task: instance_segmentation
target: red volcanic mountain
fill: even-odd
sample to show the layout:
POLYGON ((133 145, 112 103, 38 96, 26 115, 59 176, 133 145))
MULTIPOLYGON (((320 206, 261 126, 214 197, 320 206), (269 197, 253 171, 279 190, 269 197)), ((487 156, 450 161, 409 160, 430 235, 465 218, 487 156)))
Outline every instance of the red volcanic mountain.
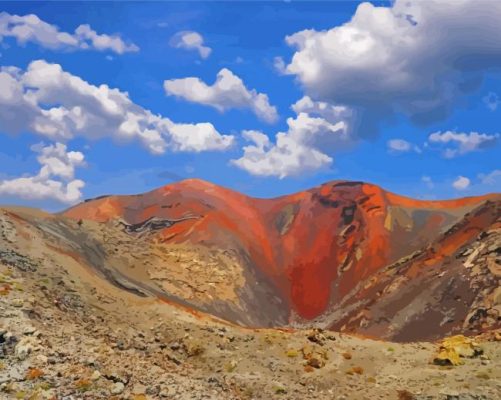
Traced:
MULTIPOLYGON (((361 300, 357 293, 369 296, 372 304, 377 303, 378 290, 368 290, 376 283, 390 285, 393 280, 381 278, 385 268, 414 253, 433 246, 433 255, 420 256, 419 267, 408 268, 407 277, 421 276, 474 240, 478 234, 491 228, 499 219, 500 194, 443 201, 429 201, 415 200, 387 192, 377 186, 361 182, 333 181, 307 191, 272 199, 256 199, 200 180, 190 179, 139 195, 104 197, 84 202, 64 212, 64 216, 78 220, 119 225, 127 235, 155 246, 149 252, 163 255, 142 264, 142 273, 135 268, 134 277, 175 301, 209 312, 233 321, 249 325, 317 324, 326 327, 332 326, 381 336, 381 331, 376 332, 356 326, 353 312, 370 314, 370 304, 361 300), (491 208, 489 217, 478 218, 474 229, 462 222, 467 214, 486 205, 491 208), (443 233, 459 223, 453 236, 444 237, 443 233), (220 268, 223 256, 228 267, 220 268)), ((123 268, 120 272, 129 276, 132 269, 123 268)), ((149 256, 147 251, 138 257, 143 260, 149 256)), ((128 251, 122 246, 117 252, 128 251)), ((463 313, 469 313, 466 305, 463 313)))

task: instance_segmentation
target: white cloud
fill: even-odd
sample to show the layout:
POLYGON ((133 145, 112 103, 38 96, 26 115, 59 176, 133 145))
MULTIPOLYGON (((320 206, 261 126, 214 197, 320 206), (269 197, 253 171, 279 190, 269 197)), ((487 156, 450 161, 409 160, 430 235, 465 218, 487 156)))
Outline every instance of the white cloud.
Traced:
POLYGON ((39 154, 37 159, 41 166, 41 168, 37 175, 31 176, 26 176, 10 179, 0 180, 0 195, 17 197, 32 200, 55 200, 62 203, 71 204, 78 202, 82 197, 81 189, 86 185, 82 180, 74 179, 75 168, 85 165, 84 156, 81 152, 68 151, 65 145, 57 142, 56 144, 47 146, 41 145, 32 146, 32 150, 39 154))
POLYGON ((127 43, 117 35, 99 34, 86 24, 81 25, 76 28, 74 33, 61 32, 57 26, 48 23, 42 20, 37 16, 33 14, 22 16, 2 12, 0 15, 0 43, 4 37, 12 37, 21 45, 31 42, 35 43, 45 48, 54 49, 93 49, 99 51, 111 51, 118 54, 122 54, 128 52, 135 52, 140 49, 135 44, 127 43))
POLYGON ((127 93, 104 85, 95 86, 63 70, 60 65, 40 60, 30 63, 26 71, 11 67, 0 68, 0 126, 4 133, 15 133, 29 131, 53 140, 66 141, 78 136, 90 139, 98 139, 110 137, 117 142, 124 143, 134 140, 138 141, 153 154, 161 154, 169 149, 173 151, 184 151, 225 150, 233 144, 234 137, 230 135, 222 135, 210 124, 177 124, 165 117, 153 113, 132 102, 127 93))
POLYGON ((200 33, 193 31, 182 31, 177 33, 171 38, 170 43, 171 47, 180 48, 188 50, 196 50, 199 54, 202 59, 208 58, 212 51, 211 47, 204 46, 204 39, 200 33))
POLYGON ((228 69, 224 68, 219 71, 214 85, 208 85, 196 77, 191 77, 180 79, 164 80, 164 88, 167 94, 179 97, 191 102, 211 106, 222 112, 232 108, 249 108, 261 119, 268 122, 272 122, 276 121, 278 117, 276 107, 270 105, 269 100, 267 95, 247 88, 241 79, 228 69))
POLYGON ((407 152, 411 151, 412 147, 411 143, 405 140, 401 139, 392 139, 387 142, 387 146, 391 151, 398 152, 407 152))
POLYGON ((254 175, 265 176, 276 176, 282 178, 318 170, 329 167, 334 159, 327 154, 351 145, 354 141, 350 135, 350 125, 351 113, 347 108, 330 106, 326 103, 314 102, 306 96, 291 107, 297 114, 297 117, 287 119, 288 131, 277 133, 275 143, 272 143, 264 133, 257 131, 243 131, 243 137, 254 144, 243 147, 244 153, 242 157, 230 162, 254 175))
POLYGON ((471 182, 469 178, 462 176, 458 176, 456 180, 452 183, 452 186, 457 190, 465 190, 470 186, 471 182))
POLYGON ((170 131, 172 142, 172 147, 174 151, 199 152, 209 150, 223 150, 228 148, 233 144, 234 136, 220 135, 211 123, 199 123, 197 124, 176 124, 171 126, 170 131))
POLYGON ((405 140, 401 139, 392 139, 387 141, 387 147, 390 153, 405 153, 413 151, 413 152, 420 153, 422 152, 419 146, 413 144, 405 140))
POLYGON ((448 114, 460 96, 478 88, 486 72, 501 66, 501 43, 498 39, 501 34, 501 2, 489 0, 397 0, 388 7, 377 7, 369 3, 360 4, 351 20, 343 25, 325 31, 305 30, 286 37, 287 44, 298 48, 285 71, 296 76, 308 95, 317 100, 321 100, 356 108, 361 118, 359 131, 362 136, 375 131, 381 119, 398 112, 406 113, 415 121, 423 124, 442 119, 448 114))
POLYGON ((496 111, 498 107, 501 102, 497 93, 491 92, 489 92, 483 99, 484 103, 487 107, 489 109, 492 111, 496 111))
MULTIPOLYGON (((428 194, 425 198, 438 198, 457 197, 458 195, 457 191, 466 191, 468 195, 483 195, 487 193, 497 193, 501 192, 501 170, 497 169, 490 172, 478 174, 475 178, 470 178, 460 175, 452 179, 450 177, 445 178, 426 176, 422 176, 421 180, 426 187, 433 193, 432 195, 428 194)), ((422 195, 422 191, 418 194, 422 195)))
POLYGON ((445 149, 443 153, 445 158, 453 158, 459 155, 462 155, 470 152, 488 148, 496 144, 499 138, 499 134, 488 135, 476 132, 464 133, 452 131, 447 131, 445 132, 436 132, 431 134, 427 140, 431 143, 441 145, 452 145, 455 147, 445 149))

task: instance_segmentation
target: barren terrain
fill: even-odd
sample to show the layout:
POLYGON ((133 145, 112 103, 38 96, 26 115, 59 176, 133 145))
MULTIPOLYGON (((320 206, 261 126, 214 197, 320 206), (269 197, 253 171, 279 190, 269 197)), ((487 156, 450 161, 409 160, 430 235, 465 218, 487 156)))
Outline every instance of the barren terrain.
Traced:
MULTIPOLYGON (((178 215, 165 215, 173 199, 154 200, 156 209, 136 208, 141 217, 116 212, 116 206, 104 216, 103 211, 119 200, 105 199, 81 204, 88 210, 79 214, 73 209, 59 216, 25 208, 0 208, 0 398, 11 399, 450 399, 499 399, 501 394, 500 271, 501 235, 499 201, 494 197, 460 201, 443 205, 440 218, 429 215, 407 232, 423 237, 407 247, 410 253, 391 256, 369 274, 363 272, 341 298, 335 275, 328 305, 317 315, 300 314, 304 304, 317 305, 305 298, 298 304, 294 286, 301 277, 286 274, 287 281, 255 264, 261 259, 251 250, 241 250, 247 239, 213 228, 199 208, 200 196, 188 191, 182 193, 188 203, 178 215), (464 334, 474 339, 460 337, 461 347, 439 347, 443 337, 464 334), (431 241, 427 242, 423 224, 427 227, 431 241)), ((269 208, 263 215, 272 215, 279 236, 294 228, 301 208, 280 205, 280 218, 269 208)), ((377 229, 389 230, 411 223, 409 211, 397 211, 398 216, 377 229)), ((342 243, 337 229, 331 240, 356 261, 357 248, 342 243)), ((210 196, 203 199, 214 220, 215 206, 210 196)), ((356 210, 352 221, 374 224, 377 219, 363 220, 356 210)), ((358 230, 338 221, 330 221, 341 230, 358 230)), ((371 253, 371 242, 359 246, 371 253)), ((361 232, 375 234, 366 226, 361 232)), ((431 211, 440 205, 426 204, 431 211)))

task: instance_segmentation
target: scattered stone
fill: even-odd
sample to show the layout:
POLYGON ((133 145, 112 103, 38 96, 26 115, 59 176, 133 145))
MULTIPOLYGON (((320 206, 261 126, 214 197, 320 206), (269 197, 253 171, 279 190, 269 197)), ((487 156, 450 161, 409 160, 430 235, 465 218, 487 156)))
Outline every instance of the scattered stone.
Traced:
POLYGON ((305 345, 301 350, 303 355, 303 359, 306 360, 306 365, 317 369, 323 367, 328 359, 327 351, 324 349, 316 348, 309 345, 305 345))
POLYGON ((170 345, 170 349, 176 351, 180 349, 181 347, 181 345, 177 342, 175 342, 170 345))
POLYGON ((112 371, 114 372, 106 373, 102 374, 106 379, 116 383, 123 383, 124 385, 128 383, 129 381, 129 377, 124 374, 120 373, 116 371, 112 371))
POLYGON ((132 393, 136 395, 142 395, 146 394, 147 388, 145 385, 139 384, 135 384, 133 388, 132 393))
POLYGON ((36 328, 32 326, 26 326, 23 330, 23 334, 26 335, 32 335, 36 332, 36 328))
POLYGON ((12 266, 24 272, 35 272, 37 269, 37 264, 29 259, 29 258, 20 254, 13 250, 0 250, 0 259, 4 264, 12 266))
POLYGON ((40 354, 36 356, 36 360, 42 364, 47 364, 48 362, 48 357, 42 354, 40 354))
POLYGON ((323 333, 323 330, 319 328, 314 329, 308 333, 307 337, 309 341, 316 343, 323 346, 326 340, 327 339, 323 333))
POLYGON ((97 370, 95 370, 90 377, 90 378, 92 381, 96 381, 100 379, 101 375, 101 373, 97 370))
POLYGON ((16 345, 15 349, 15 353, 16 357, 20 360, 25 360, 32 351, 33 351, 34 347, 31 341, 23 339, 16 345))
POLYGON ((191 338, 183 341, 183 348, 186 353, 188 357, 193 357, 202 354, 205 350, 201 343, 198 340, 191 338))
POLYGON ((14 307, 20 308, 23 307, 24 302, 23 301, 22 299, 16 298, 12 300, 11 303, 14 307))
POLYGON ((124 391, 125 387, 125 385, 121 382, 115 382, 110 391, 111 394, 115 394, 116 395, 120 394, 124 391))
POLYGON ((159 396, 165 398, 172 398, 175 394, 176 396, 176 391, 173 387, 163 386, 162 386, 159 393, 159 396))

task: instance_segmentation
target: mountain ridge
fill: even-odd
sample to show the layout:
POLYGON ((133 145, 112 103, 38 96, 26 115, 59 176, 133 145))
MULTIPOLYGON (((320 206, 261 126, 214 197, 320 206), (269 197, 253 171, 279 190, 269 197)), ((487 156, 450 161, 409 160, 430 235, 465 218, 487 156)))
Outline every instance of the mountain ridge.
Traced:
MULTIPOLYGON (((165 251, 195 253, 199 258, 200 269, 210 264, 207 254, 217 250, 229 258, 223 262, 233 266, 220 272, 230 283, 213 283, 216 288, 223 287, 232 293, 226 297, 208 287, 205 295, 199 293, 197 284, 192 285, 188 276, 183 275, 182 264, 174 268, 171 261, 161 261, 162 267, 147 267, 149 284, 174 292, 190 304, 224 319, 250 326, 284 326, 290 324, 306 324, 334 311, 355 287, 385 267, 432 243, 448 228, 461 220, 466 214, 487 201, 498 202, 501 196, 496 194, 445 200, 417 200, 386 191, 378 186, 363 182, 332 181, 307 190, 269 199, 256 198, 198 179, 190 179, 166 185, 143 194, 112 196, 84 202, 61 213, 65 218, 109 224, 116 219, 138 227, 152 218, 165 221, 163 228, 151 230, 141 227, 142 235, 149 236, 144 245, 154 243, 165 251), (166 271, 184 276, 181 283, 168 275, 166 271), (224 274, 231 273, 234 281, 224 274)), ((211 279, 209 266, 206 279, 211 279)))

